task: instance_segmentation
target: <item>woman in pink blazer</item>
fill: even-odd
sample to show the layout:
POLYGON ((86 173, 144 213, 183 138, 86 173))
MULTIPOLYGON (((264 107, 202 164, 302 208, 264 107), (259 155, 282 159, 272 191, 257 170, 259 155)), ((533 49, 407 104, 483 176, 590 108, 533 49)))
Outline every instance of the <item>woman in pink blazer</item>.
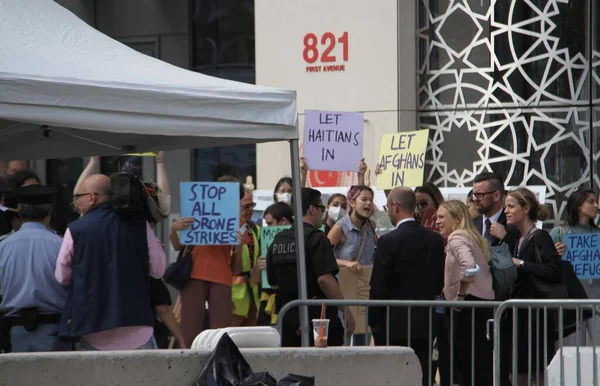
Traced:
MULTIPOLYGON (((450 301, 494 301, 494 292, 492 286, 492 279, 489 267, 489 250, 487 242, 481 236, 474 226, 467 207, 462 201, 452 200, 441 204, 437 213, 437 223, 440 234, 447 239, 443 295, 450 301)), ((482 385, 491 385, 493 373, 493 345, 486 337, 486 324, 488 319, 493 319, 493 310, 489 308, 463 308, 457 312, 454 318, 454 327, 452 331, 456 349, 455 354, 459 370, 461 386, 482 385), (472 352, 472 343, 474 343, 474 352, 472 352), (474 332, 472 341, 472 328, 474 332)))

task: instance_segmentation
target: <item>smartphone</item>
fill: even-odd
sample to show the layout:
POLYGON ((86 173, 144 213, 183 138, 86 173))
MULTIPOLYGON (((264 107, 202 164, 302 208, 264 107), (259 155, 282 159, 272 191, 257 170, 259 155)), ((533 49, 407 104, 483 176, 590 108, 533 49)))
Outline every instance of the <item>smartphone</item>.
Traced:
POLYGON ((475 267, 475 268, 465 270, 465 277, 470 277, 474 276, 478 273, 480 272, 480 268, 477 264, 475 267))

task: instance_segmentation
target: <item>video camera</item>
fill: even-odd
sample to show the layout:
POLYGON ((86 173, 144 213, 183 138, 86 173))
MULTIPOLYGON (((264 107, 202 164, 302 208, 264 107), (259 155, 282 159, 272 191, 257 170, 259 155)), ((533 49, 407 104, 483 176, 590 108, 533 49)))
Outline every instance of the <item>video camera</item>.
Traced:
POLYGON ((145 183, 137 176, 129 172, 120 172, 112 175, 110 178, 111 203, 114 211, 124 216, 129 217, 139 216, 143 215, 149 223, 158 223, 169 216, 170 208, 170 197, 162 193, 155 183, 145 183))

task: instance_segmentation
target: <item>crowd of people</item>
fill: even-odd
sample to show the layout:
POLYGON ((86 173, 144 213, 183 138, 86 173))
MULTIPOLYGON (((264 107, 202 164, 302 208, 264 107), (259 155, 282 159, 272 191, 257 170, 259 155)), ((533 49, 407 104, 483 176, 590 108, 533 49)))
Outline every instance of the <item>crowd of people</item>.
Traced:
MULTIPOLYGON (((156 184, 145 182, 131 168, 110 177, 94 173, 99 158, 93 157, 78 181, 73 198, 74 209, 82 216, 70 224, 62 237, 51 230, 53 188, 44 186, 23 160, 8 163, 7 178, 0 180, 0 287, 1 303, 0 348, 5 352, 142 349, 165 348, 167 333, 176 339, 180 348, 187 348, 204 329, 275 324, 280 308, 298 298, 296 242, 305 244, 307 294, 309 299, 343 299, 337 276, 343 267, 360 276, 365 266, 372 266, 370 300, 413 300, 484 301, 539 298, 533 279, 561 280, 561 255, 565 254, 564 234, 596 233, 597 199, 593 190, 579 189, 568 198, 566 223, 548 233, 535 225, 549 215, 534 193, 524 187, 506 191, 502 177, 493 173, 478 174, 466 201, 447 200, 432 182, 413 189, 401 186, 386 192, 387 204, 377 209, 373 190, 364 184, 364 159, 359 166, 359 184, 350 188, 347 195, 333 194, 325 203, 319 191, 305 187, 307 167, 302 161, 301 197, 293 196, 293 180, 282 177, 273 190, 274 203, 263 212, 263 223, 268 226, 289 226, 276 235, 266 254, 261 253, 261 226, 252 221, 255 204, 252 195, 231 168, 215 172, 214 181, 239 183, 240 226, 237 245, 182 245, 177 232, 193 226, 193 218, 178 218, 171 224, 169 238, 172 248, 192 260, 191 270, 180 289, 180 316, 174 315, 170 294, 161 278, 167 266, 164 248, 152 228, 169 216, 170 208, 169 185, 162 153, 158 153, 156 184), (501 299, 494 291, 490 248, 506 243, 519 274, 510 295, 501 299), (301 200, 304 240, 294 240, 292 202, 301 200), (377 235, 374 214, 385 211, 395 229, 385 235, 377 235), (119 192, 138 183, 143 193, 139 204, 134 197, 119 200, 119 192), (424 226, 433 211, 435 222, 424 226)), ((412 346, 422 365, 424 385, 439 371, 441 385, 492 384, 492 342, 486 338, 486 322, 494 317, 492 308, 449 309, 436 313, 430 326, 428 308, 389 308, 370 307, 368 321, 373 340, 368 334, 354 335, 352 344, 412 346), (432 338, 439 356, 432 362, 432 338), (455 311, 454 323, 448 324, 449 313, 455 311)), ((504 323, 502 333, 511 336, 514 328, 519 338, 518 359, 520 372, 526 373, 531 363, 534 373, 541 373, 546 364, 537 369, 539 349, 528 338, 528 324, 532 323, 539 342, 546 342, 548 359, 553 358, 556 327, 535 328, 541 322, 519 310, 519 324, 504 323)), ((325 316, 330 319, 328 345, 344 345, 354 333, 355 317, 346 307, 326 307, 325 316)), ((296 347, 302 345, 298 309, 291 309, 282 319, 282 347, 296 347)), ((517 384, 509 375, 511 357, 510 338, 500 342, 502 385, 517 384)), ((591 317, 580 328, 579 342, 596 339, 600 333, 591 317)), ((588 297, 597 298, 600 293, 596 280, 583 282, 588 297)), ((320 307, 309 307, 309 318, 320 318, 320 307)))

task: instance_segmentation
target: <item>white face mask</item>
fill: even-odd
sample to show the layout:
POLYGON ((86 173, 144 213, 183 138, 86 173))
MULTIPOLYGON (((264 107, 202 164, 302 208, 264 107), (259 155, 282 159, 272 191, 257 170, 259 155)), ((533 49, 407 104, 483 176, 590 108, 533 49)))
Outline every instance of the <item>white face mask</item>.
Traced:
POLYGON ((277 193, 276 196, 278 202, 286 203, 287 204, 291 204, 292 193, 277 193))
POLYGON ((328 213, 329 218, 330 218, 335 222, 337 222, 340 218, 344 217, 346 213, 344 209, 342 207, 338 206, 337 207, 333 206, 329 208, 328 213))

